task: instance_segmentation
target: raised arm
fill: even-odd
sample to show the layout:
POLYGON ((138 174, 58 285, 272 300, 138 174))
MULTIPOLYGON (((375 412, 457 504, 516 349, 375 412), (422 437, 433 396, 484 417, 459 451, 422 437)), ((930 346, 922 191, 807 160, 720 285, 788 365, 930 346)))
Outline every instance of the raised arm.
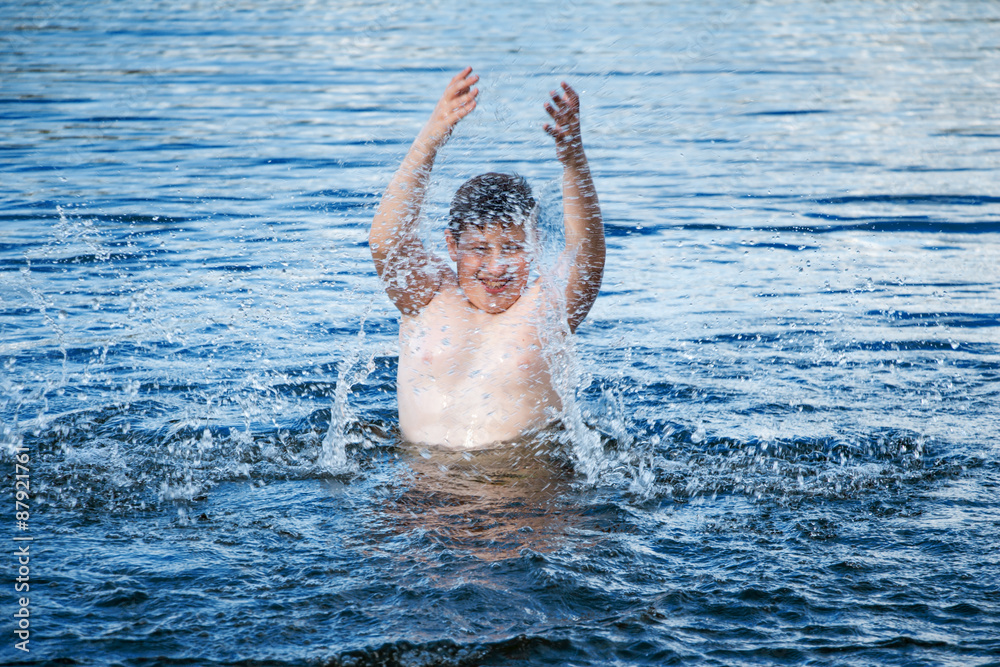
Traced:
POLYGON ((369 236, 369 243, 377 273, 384 284, 388 295, 402 314, 415 314, 437 294, 446 266, 426 250, 417 235, 418 219, 430 174, 438 151, 447 141, 456 124, 475 108, 478 89, 473 87, 479 78, 469 66, 451 80, 426 124, 412 145, 384 194, 374 218, 369 236))
POLYGON ((575 91, 565 81, 562 85, 562 94, 552 91, 552 101, 544 105, 554 123, 545 125, 545 131, 555 139, 557 156, 563 167, 563 198, 566 247, 564 258, 568 263, 568 281, 566 289, 567 316, 570 330, 574 331, 587 315, 597 296, 602 282, 606 251, 603 224, 599 203, 582 143, 579 100, 575 91))

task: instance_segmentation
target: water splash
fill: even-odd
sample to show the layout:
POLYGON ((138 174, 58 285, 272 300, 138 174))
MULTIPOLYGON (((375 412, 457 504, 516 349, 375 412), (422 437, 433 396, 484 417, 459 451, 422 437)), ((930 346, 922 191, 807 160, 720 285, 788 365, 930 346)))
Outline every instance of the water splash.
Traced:
POLYGON ((350 346, 347 355, 337 364, 337 379, 332 402, 329 426, 323 442, 317 463, 319 467, 333 474, 339 474, 356 472, 358 466, 348 457, 347 448, 348 444, 355 444, 349 436, 348 427, 356 418, 349 401, 352 388, 356 385, 365 381, 375 369, 376 350, 372 349, 366 350, 366 340, 365 323, 374 305, 374 296, 369 302, 362 315, 357 336, 354 344, 350 346))
POLYGON ((540 278, 543 282, 545 306, 539 314, 541 318, 540 335, 543 353, 548 363, 552 383, 561 403, 559 418, 562 423, 576 469, 583 474, 588 484, 598 484, 615 464, 615 459, 606 452, 601 432, 587 423, 585 402, 580 390, 590 384, 590 378, 577 347, 578 338, 569 331, 566 296, 569 268, 575 258, 566 255, 563 237, 563 222, 561 206, 551 205, 561 201, 556 194, 558 185, 550 183, 542 187, 541 198, 544 205, 540 208, 538 233, 538 253, 540 278))

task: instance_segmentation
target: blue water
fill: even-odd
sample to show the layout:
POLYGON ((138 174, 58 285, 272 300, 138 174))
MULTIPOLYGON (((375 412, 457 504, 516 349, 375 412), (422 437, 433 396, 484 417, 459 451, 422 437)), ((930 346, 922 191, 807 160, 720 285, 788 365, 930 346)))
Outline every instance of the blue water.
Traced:
POLYGON ((0 433, 7 498, 14 496, 14 449, 30 453, 30 521, 21 531, 8 504, 6 538, 32 536, 30 654, 14 649, 15 559, 3 563, 3 661, 8 664, 649 665, 1000 665, 1000 64, 1000 5, 993 2, 600 2, 572 0, 528 7, 485 2, 295 4, 271 0, 18 3, 2 1, 0 18, 0 433), (398 441, 395 404, 396 314, 374 275, 365 239, 378 198, 449 77, 467 63, 482 75, 480 108, 462 124, 438 162, 427 208, 427 240, 439 247, 448 198, 463 179, 488 170, 519 171, 533 183, 551 225, 557 223, 559 169, 543 125, 545 93, 565 78, 581 92, 585 138, 607 223, 609 258, 602 294, 578 334, 567 378, 577 396, 567 427, 501 450, 462 455, 421 449, 398 441))

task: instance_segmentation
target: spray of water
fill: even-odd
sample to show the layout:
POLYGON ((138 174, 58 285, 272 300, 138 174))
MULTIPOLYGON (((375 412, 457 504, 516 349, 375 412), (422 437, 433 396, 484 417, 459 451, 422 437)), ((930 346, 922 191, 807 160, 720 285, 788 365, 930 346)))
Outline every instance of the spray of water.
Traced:
MULTIPOLYGON (((575 466, 589 484, 598 484, 616 462, 605 449, 601 432, 588 423, 585 417, 586 405, 580 389, 590 384, 590 376, 578 349, 578 338, 569 332, 567 312, 566 289, 570 267, 575 258, 566 255, 564 242, 561 238, 563 224, 561 206, 551 205, 542 207, 539 216, 539 234, 536 242, 539 271, 546 295, 544 302, 546 306, 540 314, 542 351, 549 366, 551 379, 561 404, 560 418, 575 466)), ((553 191, 558 191, 561 181, 547 185, 543 192, 543 201, 559 202, 553 191)))
POLYGON ((356 385, 365 381, 375 369, 376 351, 366 344, 365 323, 374 305, 374 297, 369 302, 361 318, 357 337, 345 356, 337 365, 337 380, 332 399, 330 422, 322 446, 317 463, 321 469, 332 474, 349 474, 357 471, 357 464, 348 457, 347 444, 357 444, 352 442, 347 428, 356 418, 349 401, 352 388, 356 385))

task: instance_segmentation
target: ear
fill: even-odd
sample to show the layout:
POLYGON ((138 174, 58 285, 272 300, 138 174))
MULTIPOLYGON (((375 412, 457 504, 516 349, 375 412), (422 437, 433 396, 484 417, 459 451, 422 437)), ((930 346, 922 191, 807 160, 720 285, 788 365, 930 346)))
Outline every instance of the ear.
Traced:
POLYGON ((457 263, 458 261, 458 237, 449 229, 444 231, 449 254, 452 260, 457 263))

